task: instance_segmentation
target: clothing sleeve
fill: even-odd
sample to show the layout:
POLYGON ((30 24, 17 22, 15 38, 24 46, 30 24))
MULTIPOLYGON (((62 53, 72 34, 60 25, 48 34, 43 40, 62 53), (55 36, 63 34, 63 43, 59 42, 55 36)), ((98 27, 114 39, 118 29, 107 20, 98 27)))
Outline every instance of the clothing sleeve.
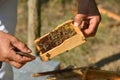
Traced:
POLYGON ((8 33, 8 30, 6 29, 4 23, 3 25, 1 19, 0 22, 0 31, 2 31, 8 33))
POLYGON ((15 31, 17 20, 17 5, 18 1, 17 3, 18 0, 0 0, 0 22, 1 22, 0 26, 0 30, 6 32, 7 30, 8 33, 13 35, 15 31))

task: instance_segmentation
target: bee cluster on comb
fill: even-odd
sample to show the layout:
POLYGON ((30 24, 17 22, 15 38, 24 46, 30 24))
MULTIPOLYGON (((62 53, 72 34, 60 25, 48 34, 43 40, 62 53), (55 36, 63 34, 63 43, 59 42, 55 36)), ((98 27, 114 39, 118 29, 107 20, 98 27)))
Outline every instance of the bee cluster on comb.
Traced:
POLYGON ((51 59, 61 53, 69 50, 85 42, 85 38, 83 34, 82 33, 79 28, 73 25, 73 20, 69 20, 63 23, 64 24, 59 25, 52 31, 39 38, 35 40, 35 43, 37 48, 40 53, 40 57, 43 61, 47 61, 51 59))

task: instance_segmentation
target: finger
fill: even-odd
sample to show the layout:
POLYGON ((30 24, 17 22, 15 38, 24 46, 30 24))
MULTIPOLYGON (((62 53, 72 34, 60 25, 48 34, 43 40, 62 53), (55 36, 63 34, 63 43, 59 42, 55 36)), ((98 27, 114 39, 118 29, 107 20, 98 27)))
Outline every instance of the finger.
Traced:
POLYGON ((86 20, 82 21, 82 22, 80 26, 81 30, 83 29, 87 29, 89 25, 89 22, 86 20))
POLYGON ((95 36, 98 26, 98 22, 97 22, 93 20, 92 22, 91 20, 88 28, 83 30, 83 32, 86 37, 95 36))
POLYGON ((10 61, 14 61, 20 63, 25 63, 33 60, 33 58, 25 57, 26 56, 21 56, 17 54, 15 54, 17 53, 13 50, 10 51, 9 59, 10 61))
POLYGON ((82 14, 77 14, 75 17, 74 22, 74 26, 80 26, 82 22, 86 16, 82 14))
POLYGON ((82 22, 80 26, 82 31, 83 31, 89 27, 89 19, 87 19, 83 21, 82 22))
POLYGON ((85 21, 82 21, 80 27, 82 29, 84 29, 85 23, 85 21))
POLYGON ((27 63, 21 63, 23 64, 19 63, 18 63, 14 61, 9 61, 10 64, 16 68, 19 69, 24 65, 27 63))
POLYGON ((11 44, 20 51, 23 52, 30 53, 31 51, 24 43, 15 38, 14 37, 11 41, 11 44))

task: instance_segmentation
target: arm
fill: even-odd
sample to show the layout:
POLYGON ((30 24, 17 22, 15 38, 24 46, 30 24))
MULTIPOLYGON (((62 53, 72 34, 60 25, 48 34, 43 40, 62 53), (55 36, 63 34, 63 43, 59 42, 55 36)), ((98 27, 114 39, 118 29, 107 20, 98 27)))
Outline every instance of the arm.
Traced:
POLYGON ((96 0, 77 0, 78 2, 78 13, 75 17, 75 18, 74 22, 75 20, 74 25, 76 26, 80 26, 80 27, 82 31, 85 36, 86 37, 95 36, 98 26, 101 20, 101 17, 96 4, 95 1, 96 0))

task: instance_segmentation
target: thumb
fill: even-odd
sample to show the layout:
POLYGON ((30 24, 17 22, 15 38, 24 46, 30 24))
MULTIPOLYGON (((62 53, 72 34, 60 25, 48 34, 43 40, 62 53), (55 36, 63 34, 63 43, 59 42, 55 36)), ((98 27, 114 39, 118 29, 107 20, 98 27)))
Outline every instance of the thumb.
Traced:
POLYGON ((83 20, 85 19, 86 15, 82 14, 77 14, 74 19, 74 26, 80 26, 83 20))

